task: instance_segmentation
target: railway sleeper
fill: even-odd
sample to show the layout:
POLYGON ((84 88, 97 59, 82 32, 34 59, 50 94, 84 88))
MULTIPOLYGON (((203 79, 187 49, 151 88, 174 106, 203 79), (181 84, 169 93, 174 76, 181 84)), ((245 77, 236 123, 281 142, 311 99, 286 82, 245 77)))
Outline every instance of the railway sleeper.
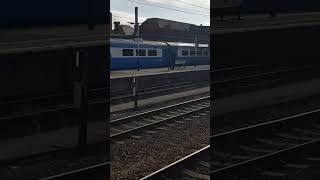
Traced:
POLYGON ((136 121, 132 122, 132 123, 138 126, 142 126, 146 124, 144 123, 139 121, 136 121))
POLYGON ((151 134, 156 134, 158 132, 154 131, 145 131, 146 133, 151 134))
POLYGON ((222 167, 227 167, 232 165, 232 163, 228 163, 228 162, 225 163, 217 161, 213 161, 212 163, 211 161, 211 167, 217 169, 224 168, 222 167))
POLYGON ((248 146, 241 145, 239 146, 242 150, 249 151, 250 151, 258 153, 271 153, 274 151, 269 149, 264 149, 256 148, 248 146))
POLYGON ((174 116, 172 115, 170 115, 166 113, 167 114, 164 113, 159 114, 164 117, 162 117, 160 118, 166 117, 170 118, 174 116))
POLYGON ((253 156, 239 155, 233 155, 235 156, 230 156, 231 159, 240 160, 245 161, 255 158, 253 156))
POLYGON ((187 121, 192 121, 194 119, 190 118, 182 118, 187 121))
POLYGON ((313 165, 301 164, 286 164, 281 167, 286 168, 301 169, 307 169, 311 167, 313 165))
POLYGON ((171 127, 177 126, 176 125, 169 123, 167 124, 166 125, 166 126, 171 127))
POLYGON ((309 141, 314 140, 314 138, 306 137, 296 136, 291 134, 285 133, 277 133, 276 135, 280 137, 287 138, 285 139, 290 139, 302 141, 309 141))
POLYGON ((201 174, 197 172, 187 169, 183 169, 182 172, 182 174, 189 176, 193 178, 206 180, 210 180, 210 176, 208 175, 201 174))
POLYGON ((132 129, 137 127, 138 126, 134 126, 127 124, 123 124, 119 127, 127 129, 132 129))
POLYGON ((320 162, 320 157, 307 157, 306 160, 316 162, 320 162))
POLYGON ((203 166, 207 168, 210 168, 210 163, 209 162, 201 161, 197 164, 201 164, 199 165, 203 166))
POLYGON ((293 130, 297 132, 302 133, 308 135, 320 136, 320 133, 316 131, 311 130, 307 130, 299 128, 294 128, 293 130))
POLYGON ((276 177, 276 179, 287 180, 285 179, 289 176, 288 175, 287 173, 272 171, 265 171, 259 174, 263 177, 267 179, 265 180, 275 180, 276 177))
POLYGON ((185 110, 179 109, 175 111, 179 113, 181 114, 184 114, 190 112, 185 110))
MULTIPOLYGON (((147 122, 152 123, 154 123, 158 121, 154 119, 145 118, 141 119, 147 122)), ((164 117, 163 121, 165 119, 164 117)), ((160 120, 160 119, 159 118, 159 120, 160 120)))
POLYGON ((294 146, 299 145, 295 143, 290 143, 284 142, 286 143, 282 142, 277 142, 269 139, 257 138, 256 137, 256 141, 267 144, 273 146, 283 146, 287 147, 294 146))

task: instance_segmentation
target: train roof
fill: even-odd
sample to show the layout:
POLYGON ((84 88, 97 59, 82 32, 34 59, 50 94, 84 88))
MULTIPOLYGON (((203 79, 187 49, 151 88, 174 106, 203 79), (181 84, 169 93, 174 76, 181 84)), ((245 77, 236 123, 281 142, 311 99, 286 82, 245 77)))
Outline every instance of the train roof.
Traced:
MULTIPOLYGON (((115 39, 111 38, 110 41, 110 43, 128 44, 139 44, 133 40, 135 39, 115 39)), ((140 42, 140 44, 148 45, 161 46, 166 46, 166 43, 157 41, 147 41, 143 40, 141 44, 140 42)))
MULTIPOLYGON (((195 43, 191 43, 177 42, 168 42, 169 45, 179 47, 195 47, 195 43)), ((199 44, 199 47, 208 47, 208 44, 199 44)))
MULTIPOLYGON (((195 43, 176 42, 169 42, 155 41, 143 40, 140 44, 146 45, 161 46, 166 46, 167 44, 167 42, 170 46, 181 47, 195 47, 195 43)), ((134 45, 135 44, 139 44, 133 40, 135 39, 119 39, 111 38, 110 41, 110 43, 126 44, 130 44, 134 45)), ((199 44, 199 47, 208 47, 208 44, 199 44)))

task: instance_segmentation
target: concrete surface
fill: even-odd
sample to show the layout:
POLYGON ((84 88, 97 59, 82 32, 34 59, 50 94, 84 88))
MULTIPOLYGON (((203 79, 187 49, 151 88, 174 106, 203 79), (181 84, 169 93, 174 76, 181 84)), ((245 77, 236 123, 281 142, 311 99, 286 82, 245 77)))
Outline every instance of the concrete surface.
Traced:
POLYGON ((184 72, 197 71, 210 70, 210 65, 202 65, 200 66, 193 66, 177 67, 173 70, 168 70, 168 68, 167 67, 163 68, 144 69, 142 69, 139 71, 135 70, 137 69, 131 70, 123 70, 111 71, 110 74, 110 78, 112 79, 128 77, 135 76, 144 76, 149 75, 168 74, 173 73, 184 72))
POLYGON ((225 98, 219 99, 215 99, 213 103, 214 109, 214 115, 218 115, 225 114, 231 112, 250 109, 251 108, 261 107, 288 101, 297 99, 318 94, 320 95, 320 79, 315 79, 309 81, 301 82, 293 84, 275 87, 270 89, 236 95, 225 98))

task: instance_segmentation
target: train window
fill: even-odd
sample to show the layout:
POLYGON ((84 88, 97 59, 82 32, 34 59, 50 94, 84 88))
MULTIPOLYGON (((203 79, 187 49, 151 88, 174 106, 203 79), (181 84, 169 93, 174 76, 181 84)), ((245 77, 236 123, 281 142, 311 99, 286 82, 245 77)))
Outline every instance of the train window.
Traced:
POLYGON ((208 56, 209 52, 208 54, 208 51, 204 51, 203 54, 204 56, 208 56))
POLYGON ((190 56, 195 56, 195 51, 190 50, 192 51, 190 51, 190 56))
POLYGON ((188 56, 189 54, 187 50, 182 50, 182 56, 188 56))
POLYGON ((132 52, 134 52, 133 49, 124 49, 122 50, 123 56, 133 56, 134 53, 132 52))
POLYGON ((146 50, 144 49, 139 49, 139 52, 137 49, 136 52, 137 56, 146 56, 146 50))
POLYGON ((157 50, 148 50, 148 56, 157 56, 157 50))
POLYGON ((197 56, 202 56, 202 51, 197 51, 197 56))

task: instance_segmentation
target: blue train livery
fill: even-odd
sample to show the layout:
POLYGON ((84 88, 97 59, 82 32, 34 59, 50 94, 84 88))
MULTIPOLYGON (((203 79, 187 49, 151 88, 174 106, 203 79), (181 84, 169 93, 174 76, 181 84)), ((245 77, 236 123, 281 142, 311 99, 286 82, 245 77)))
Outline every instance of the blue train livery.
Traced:
POLYGON ((147 41, 131 39, 110 39, 111 66, 111 70, 141 69, 150 68, 168 67, 175 66, 186 66, 205 65, 209 65, 210 61, 209 52, 209 48, 207 44, 201 44, 195 45, 195 43, 162 42, 154 41, 147 41))

